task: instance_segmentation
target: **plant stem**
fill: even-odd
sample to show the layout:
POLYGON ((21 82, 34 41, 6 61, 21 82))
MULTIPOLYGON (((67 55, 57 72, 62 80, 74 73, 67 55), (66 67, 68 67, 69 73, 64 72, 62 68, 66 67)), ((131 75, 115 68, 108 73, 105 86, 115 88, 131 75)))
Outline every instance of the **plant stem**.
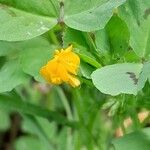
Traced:
POLYGON ((66 111, 67 116, 68 120, 71 120, 69 121, 73 120, 73 117, 71 111, 70 106, 67 99, 65 95, 60 87, 57 87, 56 89, 59 96, 63 104, 66 111))

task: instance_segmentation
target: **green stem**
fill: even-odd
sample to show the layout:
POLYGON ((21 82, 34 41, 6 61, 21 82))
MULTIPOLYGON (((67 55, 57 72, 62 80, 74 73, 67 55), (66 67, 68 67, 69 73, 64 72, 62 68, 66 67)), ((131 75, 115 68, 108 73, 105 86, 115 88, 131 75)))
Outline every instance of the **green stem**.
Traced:
POLYGON ((51 40, 55 45, 59 45, 59 43, 55 34, 53 30, 51 30, 48 32, 51 40))
POLYGON ((68 120, 73 120, 73 117, 71 111, 70 106, 66 97, 64 93, 60 87, 57 87, 56 89, 59 96, 63 104, 66 111, 67 116, 68 120))
MULTIPOLYGON (((68 120, 71 120, 69 121, 73 120, 73 117, 71 111, 70 106, 66 97, 63 91, 60 87, 57 87, 56 89, 59 96, 63 104, 66 111, 67 116, 68 120)), ((67 131, 67 136, 68 134, 67 139, 67 149, 70 149, 72 145, 72 134, 71 136, 72 132, 71 133, 72 129, 70 128, 68 128, 67 131)))

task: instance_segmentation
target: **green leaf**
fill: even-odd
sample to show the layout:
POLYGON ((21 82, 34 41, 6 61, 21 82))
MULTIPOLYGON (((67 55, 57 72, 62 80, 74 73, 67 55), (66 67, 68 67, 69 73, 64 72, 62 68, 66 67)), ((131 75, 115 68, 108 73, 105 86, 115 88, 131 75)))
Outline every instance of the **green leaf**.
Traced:
POLYGON ((55 49, 54 46, 50 45, 49 41, 45 39, 42 37, 38 37, 30 40, 19 42, 8 42, 0 41, 0 52, 2 56, 6 56, 7 58, 7 63, 5 64, 3 64, 3 66, 0 71, 0 92, 10 91, 11 90, 18 85, 22 83, 27 82, 26 77, 27 79, 27 75, 25 74, 28 74, 32 76, 37 80, 43 82, 44 80, 40 75, 40 73, 39 72, 41 67, 46 64, 51 57, 52 57, 54 49, 55 49))
POLYGON ((117 57, 121 56, 127 51, 129 44, 129 37, 130 37, 129 33, 128 28, 125 22, 122 20, 116 15, 114 15, 107 24, 105 28, 96 32, 95 37, 96 40, 95 40, 98 51, 103 55, 104 55, 110 52, 112 54, 117 56, 117 57))
POLYGON ((144 63, 142 70, 139 77, 138 84, 138 90, 141 90, 144 86, 147 80, 149 80, 150 83, 150 62, 145 62, 147 63, 144 63))
POLYGON ((66 119, 66 118, 55 111, 51 111, 47 109, 45 109, 42 107, 37 106, 26 102, 22 101, 20 97, 14 93, 9 94, 5 93, 7 94, 1 94, 0 97, 0 108, 3 109, 4 109, 17 112, 26 114, 34 116, 37 116, 48 119, 50 121, 54 121, 58 123, 58 124, 67 125, 74 127, 77 127, 77 123, 75 122, 71 122, 66 119))
POLYGON ((18 9, 21 10, 31 13, 44 16, 57 17, 59 16, 59 5, 58 0, 45 0, 41 1, 33 0, 20 0, 22 1, 18 0, 0 0, 0 4, 1 3, 6 6, 10 6, 18 9))
POLYGON ((67 145, 67 137, 68 139, 67 134, 67 128, 63 128, 59 134, 58 138, 57 136, 58 148, 60 150, 68 150, 67 145))
POLYGON ((56 132, 57 134, 57 127, 55 121, 54 123, 50 123, 47 119, 43 118, 39 118, 38 116, 37 120, 39 124, 42 128, 45 133, 45 135, 46 133, 48 137, 50 140, 52 144, 52 141, 54 145, 55 141, 54 137, 58 136, 57 135, 56 132))
POLYGON ((65 29, 63 36, 63 46, 66 47, 70 44, 74 44, 75 46, 78 45, 85 47, 88 47, 87 42, 86 44, 85 38, 83 34, 83 32, 76 30, 72 29, 68 27, 68 28, 65 29))
POLYGON ((111 17, 113 13, 113 9, 119 6, 125 2, 125 0, 109 0, 108 2, 104 1, 92 0, 94 1, 88 0, 86 0, 86 4, 84 0, 77 1, 75 0, 70 0, 65 3, 65 14, 64 21, 66 24, 67 25, 72 28, 83 31, 88 31, 86 32, 97 30, 104 28, 106 24, 109 20, 111 17), (75 7, 78 6, 80 7, 75 7))
POLYGON ((23 136, 18 139, 17 140, 15 143, 15 150, 21 150, 19 149, 24 150, 36 150, 34 149, 39 150, 49 150, 45 147, 47 146, 39 139, 35 137, 29 136, 23 136))
POLYGON ((136 53, 136 54, 142 58, 150 58, 150 27, 149 29, 150 24, 150 20, 149 13, 148 14, 150 7, 150 1, 148 0, 127 0, 127 1, 126 5, 123 5, 119 10, 119 14, 123 20, 125 20, 130 32, 130 42, 131 46, 136 53))
POLYGON ((117 95, 123 93, 130 94, 134 94, 134 96, 137 92, 137 81, 142 68, 142 64, 135 64, 129 63, 125 63, 123 64, 117 64, 106 66, 93 72, 91 76, 92 78, 93 83, 97 89, 98 89, 102 92, 106 94, 115 95, 117 95))
POLYGON ((23 115, 23 124, 22 122, 23 126, 23 131, 30 133, 34 135, 38 135, 38 138, 42 141, 43 141, 46 149, 47 146, 47 149, 54 146, 55 145, 51 145, 54 143, 51 143, 49 138, 48 136, 49 134, 47 133, 48 131, 49 130, 45 131, 43 129, 42 124, 39 123, 38 119, 42 119, 42 120, 45 126, 46 125, 48 124, 51 128, 51 124, 45 119, 41 118, 35 118, 34 116, 28 115, 23 115), (47 124, 44 123, 46 122, 47 124))
POLYGON ((92 73, 95 69, 95 68, 88 64, 84 62, 81 62, 80 65, 80 69, 82 76, 83 76, 88 79, 91 79, 91 75, 92 73))
POLYGON ((0 56, 6 56, 7 55, 13 51, 15 51, 13 50, 16 48, 12 47, 12 43, 9 43, 4 41, 0 41, 0 56))
MULTIPOLYGON (((30 13, 20 9, 11 7, 4 4, 0 0, 0 22, 1 26, 0 31, 0 40, 13 41, 20 41, 30 39, 40 35, 46 32, 52 28, 57 24, 57 19, 53 17, 42 16, 35 14, 30 13)), ((22 5, 23 3, 21 1, 22 5)), ((19 4, 21 4, 20 3, 16 3, 19 4)))
POLYGON ((20 54, 20 59, 22 66, 23 71, 28 74, 32 75, 35 79, 39 81, 43 81, 39 73, 40 72, 40 68, 46 64, 50 58, 52 58, 54 51, 56 48, 47 41, 49 40, 44 39, 41 37, 42 38, 38 38, 23 42, 21 45, 21 47, 24 47, 20 54), (26 48, 25 46, 26 44, 26 48))
POLYGON ((0 70, 0 92, 3 92, 10 91, 15 87, 28 81, 29 77, 21 71, 20 64, 20 62, 16 60, 14 60, 7 62, 0 70))
POLYGON ((97 62, 93 57, 92 59, 90 52, 89 55, 87 51, 87 53, 83 53, 81 50, 80 53, 78 53, 81 59, 85 62, 91 65, 92 66, 97 68, 101 67, 101 64, 97 62))
POLYGON ((106 28, 105 28, 103 29, 102 29, 96 32, 95 35, 95 42, 97 49, 98 53, 99 51, 101 55, 105 55, 109 53, 110 51, 110 46, 109 39, 108 35, 106 31, 106 28))
POLYGON ((110 43, 110 47, 114 54, 118 56, 121 56, 122 55, 127 51, 129 43, 129 37, 130 37, 129 33, 128 28, 125 22, 122 20, 116 15, 114 15, 111 19, 106 26, 106 28, 108 36, 110 43))
POLYGON ((145 128, 145 129, 134 132, 126 135, 121 138, 116 139, 112 142, 114 146, 115 150, 149 150, 150 146, 150 130, 149 128, 145 128))

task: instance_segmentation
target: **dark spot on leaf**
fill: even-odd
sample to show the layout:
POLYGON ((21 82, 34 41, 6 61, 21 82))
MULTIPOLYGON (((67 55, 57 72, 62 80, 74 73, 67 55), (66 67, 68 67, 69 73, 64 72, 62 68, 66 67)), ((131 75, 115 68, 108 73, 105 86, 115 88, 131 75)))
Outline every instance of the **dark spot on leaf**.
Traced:
POLYGON ((132 80, 133 80, 135 85, 137 84, 138 80, 136 77, 136 75, 132 72, 126 72, 126 75, 127 73, 132 80))
POLYGON ((150 14, 150 8, 149 8, 145 10, 144 13, 143 18, 146 19, 147 19, 150 14))
POLYGON ((93 13, 91 11, 88 13, 93 13))
POLYGON ((121 50, 122 49, 122 45, 120 45, 121 50))

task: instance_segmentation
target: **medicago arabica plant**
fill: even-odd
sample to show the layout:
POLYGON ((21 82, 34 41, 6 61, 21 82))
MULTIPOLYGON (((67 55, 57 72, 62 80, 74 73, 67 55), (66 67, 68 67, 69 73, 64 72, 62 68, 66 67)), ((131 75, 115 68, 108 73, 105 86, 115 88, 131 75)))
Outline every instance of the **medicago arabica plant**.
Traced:
POLYGON ((0 149, 4 150, 8 149, 23 150, 37 149, 42 150, 113 150, 150 150, 150 116, 149 112, 150 106, 150 6, 150 0, 0 0, 0 149))

